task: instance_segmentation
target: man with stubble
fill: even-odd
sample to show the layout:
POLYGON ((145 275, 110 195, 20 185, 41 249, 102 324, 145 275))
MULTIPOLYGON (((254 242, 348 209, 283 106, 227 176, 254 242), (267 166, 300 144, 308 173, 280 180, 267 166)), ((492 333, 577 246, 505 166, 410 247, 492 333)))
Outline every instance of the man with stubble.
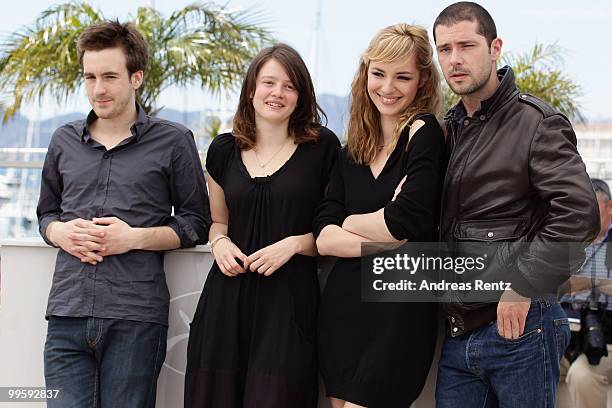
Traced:
POLYGON ((459 249, 462 244, 481 242, 483 249, 498 247, 498 255, 511 254, 514 248, 521 248, 510 262, 501 262, 505 256, 496 257, 497 270, 507 271, 512 288, 503 291, 495 302, 468 303, 454 300, 443 305, 447 320, 447 331, 438 368, 436 399, 438 407, 553 407, 559 378, 559 361, 569 340, 568 322, 554 295, 557 287, 584 262, 584 247, 599 231, 599 219, 595 196, 583 163, 576 149, 576 136, 566 117, 536 97, 521 92, 516 88, 514 74, 509 65, 497 70, 502 44, 491 15, 479 4, 459 1, 444 9, 434 23, 433 32, 439 62, 448 85, 462 100, 445 115, 450 155, 443 191, 440 228, 441 240, 459 249), (571 257, 565 248, 579 247, 571 257))
POLYGON ((136 101, 137 90, 142 85, 148 57, 146 42, 133 25, 108 20, 86 28, 79 38, 77 48, 91 110, 86 119, 69 123, 54 131, 44 164, 40 196, 37 212, 41 234, 47 243, 59 248, 47 309, 48 329, 44 355, 46 388, 62 390, 61 398, 48 401, 48 407, 155 407, 157 378, 165 357, 168 320, 169 296, 163 268, 164 251, 206 242, 211 222, 204 176, 192 133, 181 125, 149 116, 136 101))

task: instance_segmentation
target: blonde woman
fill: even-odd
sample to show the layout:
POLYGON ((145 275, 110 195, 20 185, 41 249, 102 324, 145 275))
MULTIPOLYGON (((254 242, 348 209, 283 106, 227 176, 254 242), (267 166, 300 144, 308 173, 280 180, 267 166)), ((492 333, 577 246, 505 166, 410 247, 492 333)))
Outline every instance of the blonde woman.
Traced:
POLYGON ((425 382, 432 359, 435 340, 436 306, 429 303, 361 303, 360 276, 361 242, 436 241, 441 190, 446 164, 446 152, 444 134, 435 116, 440 106, 439 77, 432 59, 432 52, 426 31, 422 28, 399 23, 384 29, 375 36, 362 57, 353 83, 347 144, 342 150, 330 178, 330 184, 314 221, 314 232, 319 254, 339 257, 327 281, 319 314, 318 333, 320 369, 333 407, 408 407, 418 396, 425 382))

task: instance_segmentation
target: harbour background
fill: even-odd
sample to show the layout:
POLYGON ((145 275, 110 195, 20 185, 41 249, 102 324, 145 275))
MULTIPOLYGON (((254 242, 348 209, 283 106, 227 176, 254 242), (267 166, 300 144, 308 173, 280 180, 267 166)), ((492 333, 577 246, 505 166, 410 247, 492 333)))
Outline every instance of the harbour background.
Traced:
MULTIPOLYGON (((6 125, 0 128, 0 239, 13 238, 30 238, 39 237, 36 210, 39 195, 42 166, 48 145, 53 131, 63 123, 84 118, 83 113, 72 113, 39 121, 29 120, 19 114, 6 125)), ((612 120, 585 123, 574 126, 578 141, 578 149, 584 161, 590 176, 604 179, 612 185, 612 120)), ((232 116, 230 109, 186 112, 166 109, 160 112, 160 117, 182 123, 193 131, 203 165, 205 161, 206 151, 212 139, 210 132, 212 121, 220 120, 222 130, 229 130, 232 116)), ((319 98, 321 105, 328 117, 327 125, 343 141, 346 125, 348 98, 322 94, 319 98)))
MULTIPOLYGON (((65 123, 86 117, 84 113, 70 113, 37 121, 18 114, 6 124, 0 127, 0 239, 27 238, 39 237, 36 210, 40 188, 41 172, 47 148, 54 130, 65 123)), ((211 131, 214 127, 213 122, 218 121, 220 125, 220 131, 230 130, 233 111, 224 105, 219 108, 197 111, 181 111, 170 109, 164 109, 158 113, 159 117, 181 123, 193 131, 203 167, 207 149, 212 139, 211 131)), ((328 118, 326 125, 342 139, 345 127, 348 98, 325 94, 318 97, 318 101, 328 118)))
MULTIPOLYGON (((280 0, 229 0, 223 3, 231 10, 257 10, 277 41, 285 42, 297 49, 307 62, 316 89, 322 93, 317 97, 328 117, 328 125, 342 140, 347 116, 348 92, 360 55, 375 32, 385 26, 399 22, 422 25, 431 33, 431 25, 439 11, 453 1, 435 0, 424 6, 416 1, 381 0, 374 4, 341 0, 330 2, 311 0, 303 2, 288 2, 280 0)), ((612 112, 609 108, 612 83, 606 80, 602 69, 612 64, 612 55, 601 50, 599 38, 609 38, 612 3, 604 0, 591 0, 588 8, 567 0, 517 1, 509 3, 490 0, 479 1, 494 17, 499 35, 504 41, 504 54, 520 54, 532 48, 534 43, 556 44, 564 50, 563 72, 580 84, 583 94, 579 101, 587 123, 575 125, 579 150, 591 176, 612 181, 612 112)), ((17 116, 0 127, 0 238, 21 238, 38 237, 35 209, 38 199, 42 163, 52 132, 61 124, 84 117, 89 106, 83 90, 60 103, 47 97, 40 103, 27 104, 17 116)), ((222 122, 222 129, 228 129, 236 99, 236 90, 223 90, 223 97, 214 98, 205 90, 195 85, 185 88, 171 87, 160 96, 160 104, 168 107, 160 112, 160 116, 179 122, 193 130, 202 160, 211 139, 210 131, 211 119, 216 118, 222 122)), ((151 6, 166 16, 191 2, 191 0, 141 0, 134 2, 115 0, 90 0, 91 4, 109 17, 123 20, 140 6, 151 6)), ((25 0, 21 7, 12 8, 0 16, 0 35, 3 36, 32 24, 42 11, 64 0, 25 0)))

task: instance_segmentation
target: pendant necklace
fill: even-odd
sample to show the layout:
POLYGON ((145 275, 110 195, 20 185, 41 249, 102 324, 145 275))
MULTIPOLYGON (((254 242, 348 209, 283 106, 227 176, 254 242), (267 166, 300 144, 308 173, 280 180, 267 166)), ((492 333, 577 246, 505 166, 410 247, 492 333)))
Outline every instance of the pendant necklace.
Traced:
POLYGON ((259 166, 263 169, 281 152, 287 144, 286 140, 281 147, 271 156, 269 160, 268 160, 264 163, 261 162, 258 155, 257 150, 256 148, 252 149, 254 150, 256 160, 259 166))

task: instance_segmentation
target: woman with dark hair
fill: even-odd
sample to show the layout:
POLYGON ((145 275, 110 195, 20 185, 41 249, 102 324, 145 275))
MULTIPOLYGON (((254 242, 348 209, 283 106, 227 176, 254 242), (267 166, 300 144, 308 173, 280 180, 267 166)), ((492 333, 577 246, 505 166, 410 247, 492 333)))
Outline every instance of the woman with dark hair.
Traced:
POLYGON ((391 303, 361 302, 361 245, 365 242, 436 242, 441 189, 446 163, 444 134, 436 118, 440 103, 439 77, 432 58, 433 53, 426 31, 420 27, 397 23, 380 31, 372 40, 361 60, 352 85, 347 144, 341 151, 331 176, 326 195, 318 210, 313 229, 320 254, 339 257, 331 271, 322 297, 318 330, 320 366, 327 392, 334 408, 363 407, 408 407, 418 396, 424 385, 432 359, 435 343, 436 305, 431 303, 391 303))
POLYGON ((322 125, 311 79, 303 60, 295 50, 283 43, 262 50, 251 63, 243 83, 232 132, 218 135, 210 145, 206 160, 212 221, 209 237, 215 262, 210 270, 192 322, 188 347, 185 398, 185 407, 316 407, 318 389, 315 346, 316 316, 319 294, 315 257, 317 253, 312 232, 312 221, 340 147, 337 137, 322 125))

